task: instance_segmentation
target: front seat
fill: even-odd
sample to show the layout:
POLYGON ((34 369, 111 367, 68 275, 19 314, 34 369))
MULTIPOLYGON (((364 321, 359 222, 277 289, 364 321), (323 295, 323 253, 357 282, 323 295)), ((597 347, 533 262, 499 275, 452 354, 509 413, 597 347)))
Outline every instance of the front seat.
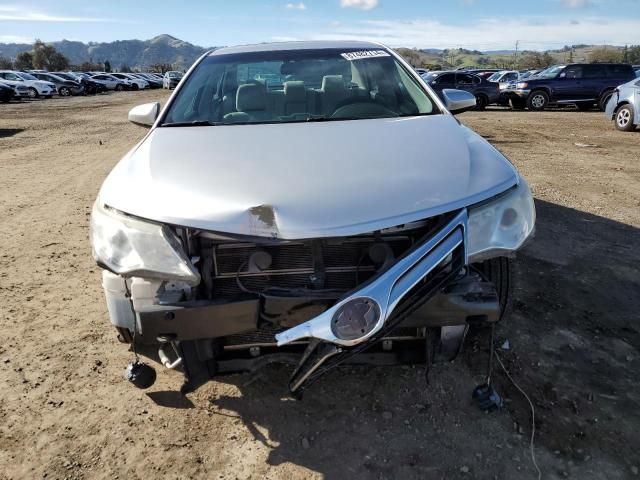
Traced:
POLYGON ((342 75, 328 75, 323 77, 322 85, 320 91, 322 113, 326 116, 330 115, 336 110, 336 106, 346 98, 347 98, 347 90, 345 87, 342 75))
POLYGON ((223 116, 225 121, 233 123, 237 123, 269 120, 272 116, 267 110, 267 97, 266 86, 263 84, 245 84, 239 86, 236 95, 236 111, 223 116))
POLYGON ((307 113, 309 109, 308 108, 307 93, 304 81, 288 81, 284 83, 284 114, 289 115, 307 113))

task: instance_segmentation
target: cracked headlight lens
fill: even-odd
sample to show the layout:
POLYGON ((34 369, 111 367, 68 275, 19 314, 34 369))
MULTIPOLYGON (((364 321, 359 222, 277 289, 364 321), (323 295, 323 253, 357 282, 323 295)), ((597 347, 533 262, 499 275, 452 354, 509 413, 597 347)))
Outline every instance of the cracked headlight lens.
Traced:
POLYGON ((163 225, 130 217, 108 207, 104 207, 95 202, 91 216, 90 237, 94 259, 99 265, 119 275, 183 281, 196 286, 200 280, 199 274, 184 253, 177 237, 169 228, 163 225))
POLYGON ((506 255, 519 249, 534 230, 536 213, 533 198, 528 185, 524 179, 520 178, 518 186, 498 198, 469 209, 467 254, 470 263, 481 261, 498 256, 506 255))

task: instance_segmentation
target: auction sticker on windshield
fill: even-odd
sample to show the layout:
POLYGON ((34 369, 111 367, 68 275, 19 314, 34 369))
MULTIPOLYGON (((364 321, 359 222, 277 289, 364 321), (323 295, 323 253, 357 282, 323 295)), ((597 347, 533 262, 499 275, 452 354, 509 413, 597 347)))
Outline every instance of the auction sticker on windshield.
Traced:
POLYGON ((344 53, 340 55, 347 60, 351 61, 356 60, 367 58, 388 57, 391 55, 383 50, 370 50, 368 51, 359 51, 344 53))

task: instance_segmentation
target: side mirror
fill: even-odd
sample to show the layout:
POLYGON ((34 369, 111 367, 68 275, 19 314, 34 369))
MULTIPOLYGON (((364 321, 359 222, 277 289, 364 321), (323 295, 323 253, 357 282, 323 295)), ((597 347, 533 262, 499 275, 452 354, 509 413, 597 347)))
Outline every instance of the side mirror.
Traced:
POLYGON ((454 89, 444 89, 442 92, 443 100, 448 110, 454 115, 475 108, 476 104, 476 99, 474 95, 466 91, 454 89))
POLYGON ((133 123, 139 125, 149 127, 153 125, 159 114, 160 110, 160 105, 157 101, 153 103, 143 104, 135 107, 130 110, 128 116, 128 120, 133 123))

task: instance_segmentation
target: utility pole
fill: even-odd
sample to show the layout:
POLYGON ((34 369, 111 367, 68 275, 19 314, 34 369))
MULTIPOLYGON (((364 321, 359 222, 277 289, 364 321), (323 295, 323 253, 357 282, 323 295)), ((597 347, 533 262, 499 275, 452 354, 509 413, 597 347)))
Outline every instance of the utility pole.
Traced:
POLYGON ((519 44, 519 40, 517 40, 515 46, 514 66, 514 69, 518 70, 518 54, 519 44))

